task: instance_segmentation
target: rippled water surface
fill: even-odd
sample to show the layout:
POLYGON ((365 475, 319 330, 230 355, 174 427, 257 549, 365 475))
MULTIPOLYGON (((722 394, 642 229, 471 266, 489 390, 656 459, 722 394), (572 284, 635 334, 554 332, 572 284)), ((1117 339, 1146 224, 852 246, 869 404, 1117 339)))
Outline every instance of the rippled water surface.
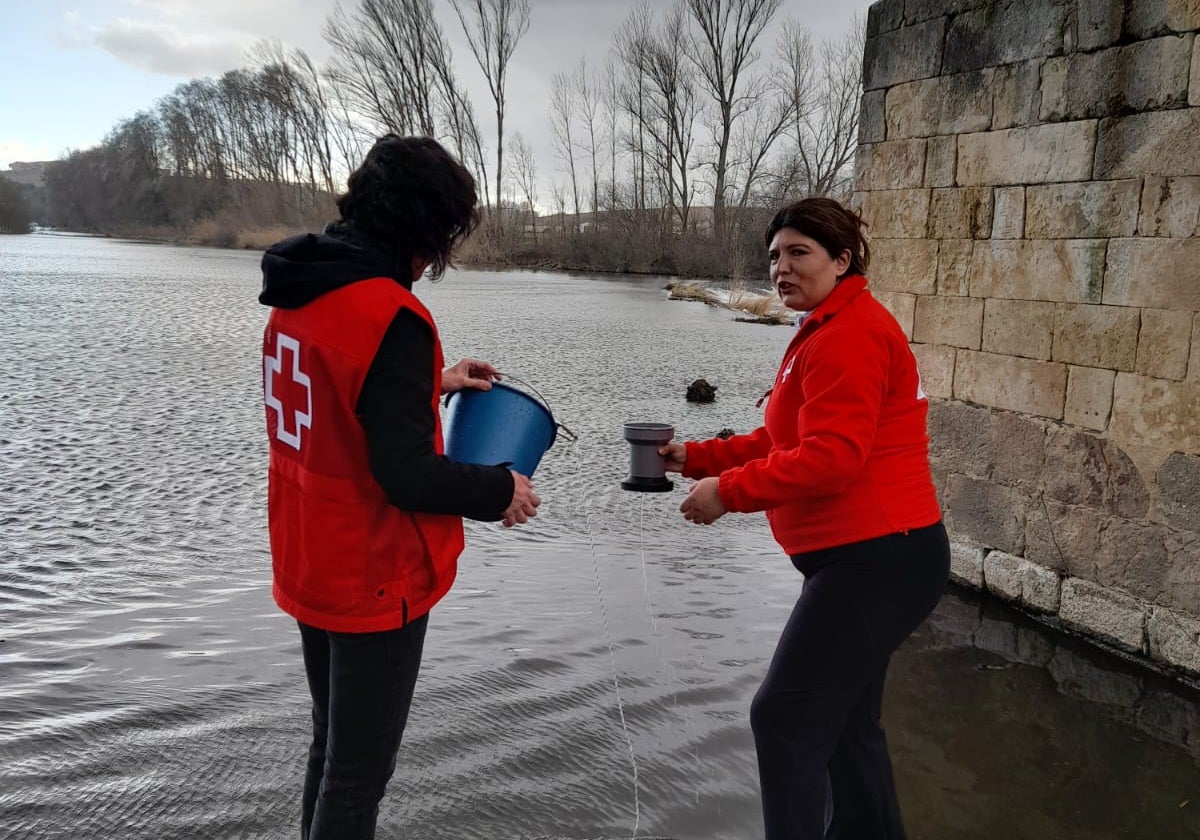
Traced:
MULTIPOLYGON (((265 447, 258 350, 267 311, 256 303, 258 255, 55 235, 0 237, 0 838, 277 838, 294 837, 308 713, 297 631, 271 602, 264 519, 265 447)), ((434 613, 413 713, 380 823, 380 837, 427 838, 761 838, 748 705, 802 581, 773 543, 761 516, 728 517, 709 529, 690 526, 675 511, 684 491, 644 496, 619 490, 629 462, 620 424, 627 420, 674 422, 681 438, 756 426, 755 400, 768 385, 790 330, 736 323, 723 311, 665 300, 661 279, 462 271, 416 289, 439 320, 448 359, 475 354, 535 385, 580 440, 555 444, 535 476, 544 503, 536 523, 521 529, 471 523, 457 587, 434 613), (684 386, 699 375, 719 386, 717 403, 699 407, 683 401, 684 386)), ((1200 707, 1195 694, 953 589, 932 618, 893 659, 885 714, 907 821, 913 838, 1200 838, 1200 707)))

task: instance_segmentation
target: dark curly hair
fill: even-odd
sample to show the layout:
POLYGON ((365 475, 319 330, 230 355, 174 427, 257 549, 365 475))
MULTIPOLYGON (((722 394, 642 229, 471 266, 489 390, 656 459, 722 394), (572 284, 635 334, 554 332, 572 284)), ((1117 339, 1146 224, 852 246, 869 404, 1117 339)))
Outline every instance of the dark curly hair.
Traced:
POLYGON ((480 223, 475 180, 468 170, 436 141, 427 137, 402 137, 388 133, 374 144, 359 167, 348 178, 347 191, 336 200, 342 223, 393 246, 406 266, 414 257, 429 261, 432 280, 440 279, 451 262, 451 253, 480 223))
POLYGON ((817 242, 836 260, 844 251, 849 251, 851 258, 848 268, 838 279, 850 275, 865 274, 870 262, 870 249, 863 230, 867 225, 858 213, 845 207, 835 200, 827 197, 810 197, 784 207, 776 213, 767 227, 764 238, 768 249, 775 235, 783 228, 791 228, 817 242))

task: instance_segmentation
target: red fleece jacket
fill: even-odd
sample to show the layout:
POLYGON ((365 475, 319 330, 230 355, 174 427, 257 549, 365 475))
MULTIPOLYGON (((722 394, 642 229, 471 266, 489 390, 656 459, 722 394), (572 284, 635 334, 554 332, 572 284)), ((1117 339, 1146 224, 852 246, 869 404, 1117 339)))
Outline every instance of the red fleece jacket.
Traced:
POLYGON ((894 318, 867 290, 865 277, 851 276, 843 279, 807 319, 789 344, 765 408, 764 425, 749 434, 688 444, 684 475, 695 478, 719 475, 719 494, 724 505, 733 512, 766 511, 775 538, 789 555, 847 544, 937 523, 941 516, 928 464, 927 403, 906 337, 894 318))

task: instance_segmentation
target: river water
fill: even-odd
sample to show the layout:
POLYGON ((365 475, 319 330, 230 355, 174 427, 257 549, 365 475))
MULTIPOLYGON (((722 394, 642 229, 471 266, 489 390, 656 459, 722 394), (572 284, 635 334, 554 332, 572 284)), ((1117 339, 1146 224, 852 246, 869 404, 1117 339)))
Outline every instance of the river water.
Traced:
MULTIPOLYGON (((295 625, 273 606, 264 522, 265 446, 259 342, 267 311, 257 304, 257 254, 46 234, 0 238, 0 838, 279 838, 295 836, 307 727, 307 702, 295 625)), ((629 461, 620 426, 628 420, 673 422, 681 439, 756 426, 755 400, 769 384, 790 328, 735 323, 725 311, 665 300, 662 278, 568 276, 556 273, 458 271, 416 288, 439 320, 448 359, 475 354, 535 386, 580 441, 556 443, 534 476, 544 502, 536 522, 514 530, 471 522, 457 586, 432 616, 422 673, 396 776, 381 809, 380 838, 761 838, 748 705, 803 580, 774 545, 761 516, 728 516, 710 529, 689 525, 676 512, 684 491, 645 495, 620 491, 629 461), (683 388, 698 375, 719 386, 715 404, 688 405, 683 388)), ((934 616, 893 659, 884 713, 911 838, 1200 839, 1200 703, 1195 692, 1112 658, 1009 610, 951 587, 934 616)))

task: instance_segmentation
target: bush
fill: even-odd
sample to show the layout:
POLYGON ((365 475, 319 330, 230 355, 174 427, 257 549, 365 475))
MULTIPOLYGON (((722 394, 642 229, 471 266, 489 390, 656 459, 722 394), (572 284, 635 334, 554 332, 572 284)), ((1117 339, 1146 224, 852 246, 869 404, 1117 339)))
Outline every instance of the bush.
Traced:
POLYGON ((32 215, 21 186, 6 178, 0 176, 0 233, 19 234, 26 234, 30 232, 32 221, 32 215))

